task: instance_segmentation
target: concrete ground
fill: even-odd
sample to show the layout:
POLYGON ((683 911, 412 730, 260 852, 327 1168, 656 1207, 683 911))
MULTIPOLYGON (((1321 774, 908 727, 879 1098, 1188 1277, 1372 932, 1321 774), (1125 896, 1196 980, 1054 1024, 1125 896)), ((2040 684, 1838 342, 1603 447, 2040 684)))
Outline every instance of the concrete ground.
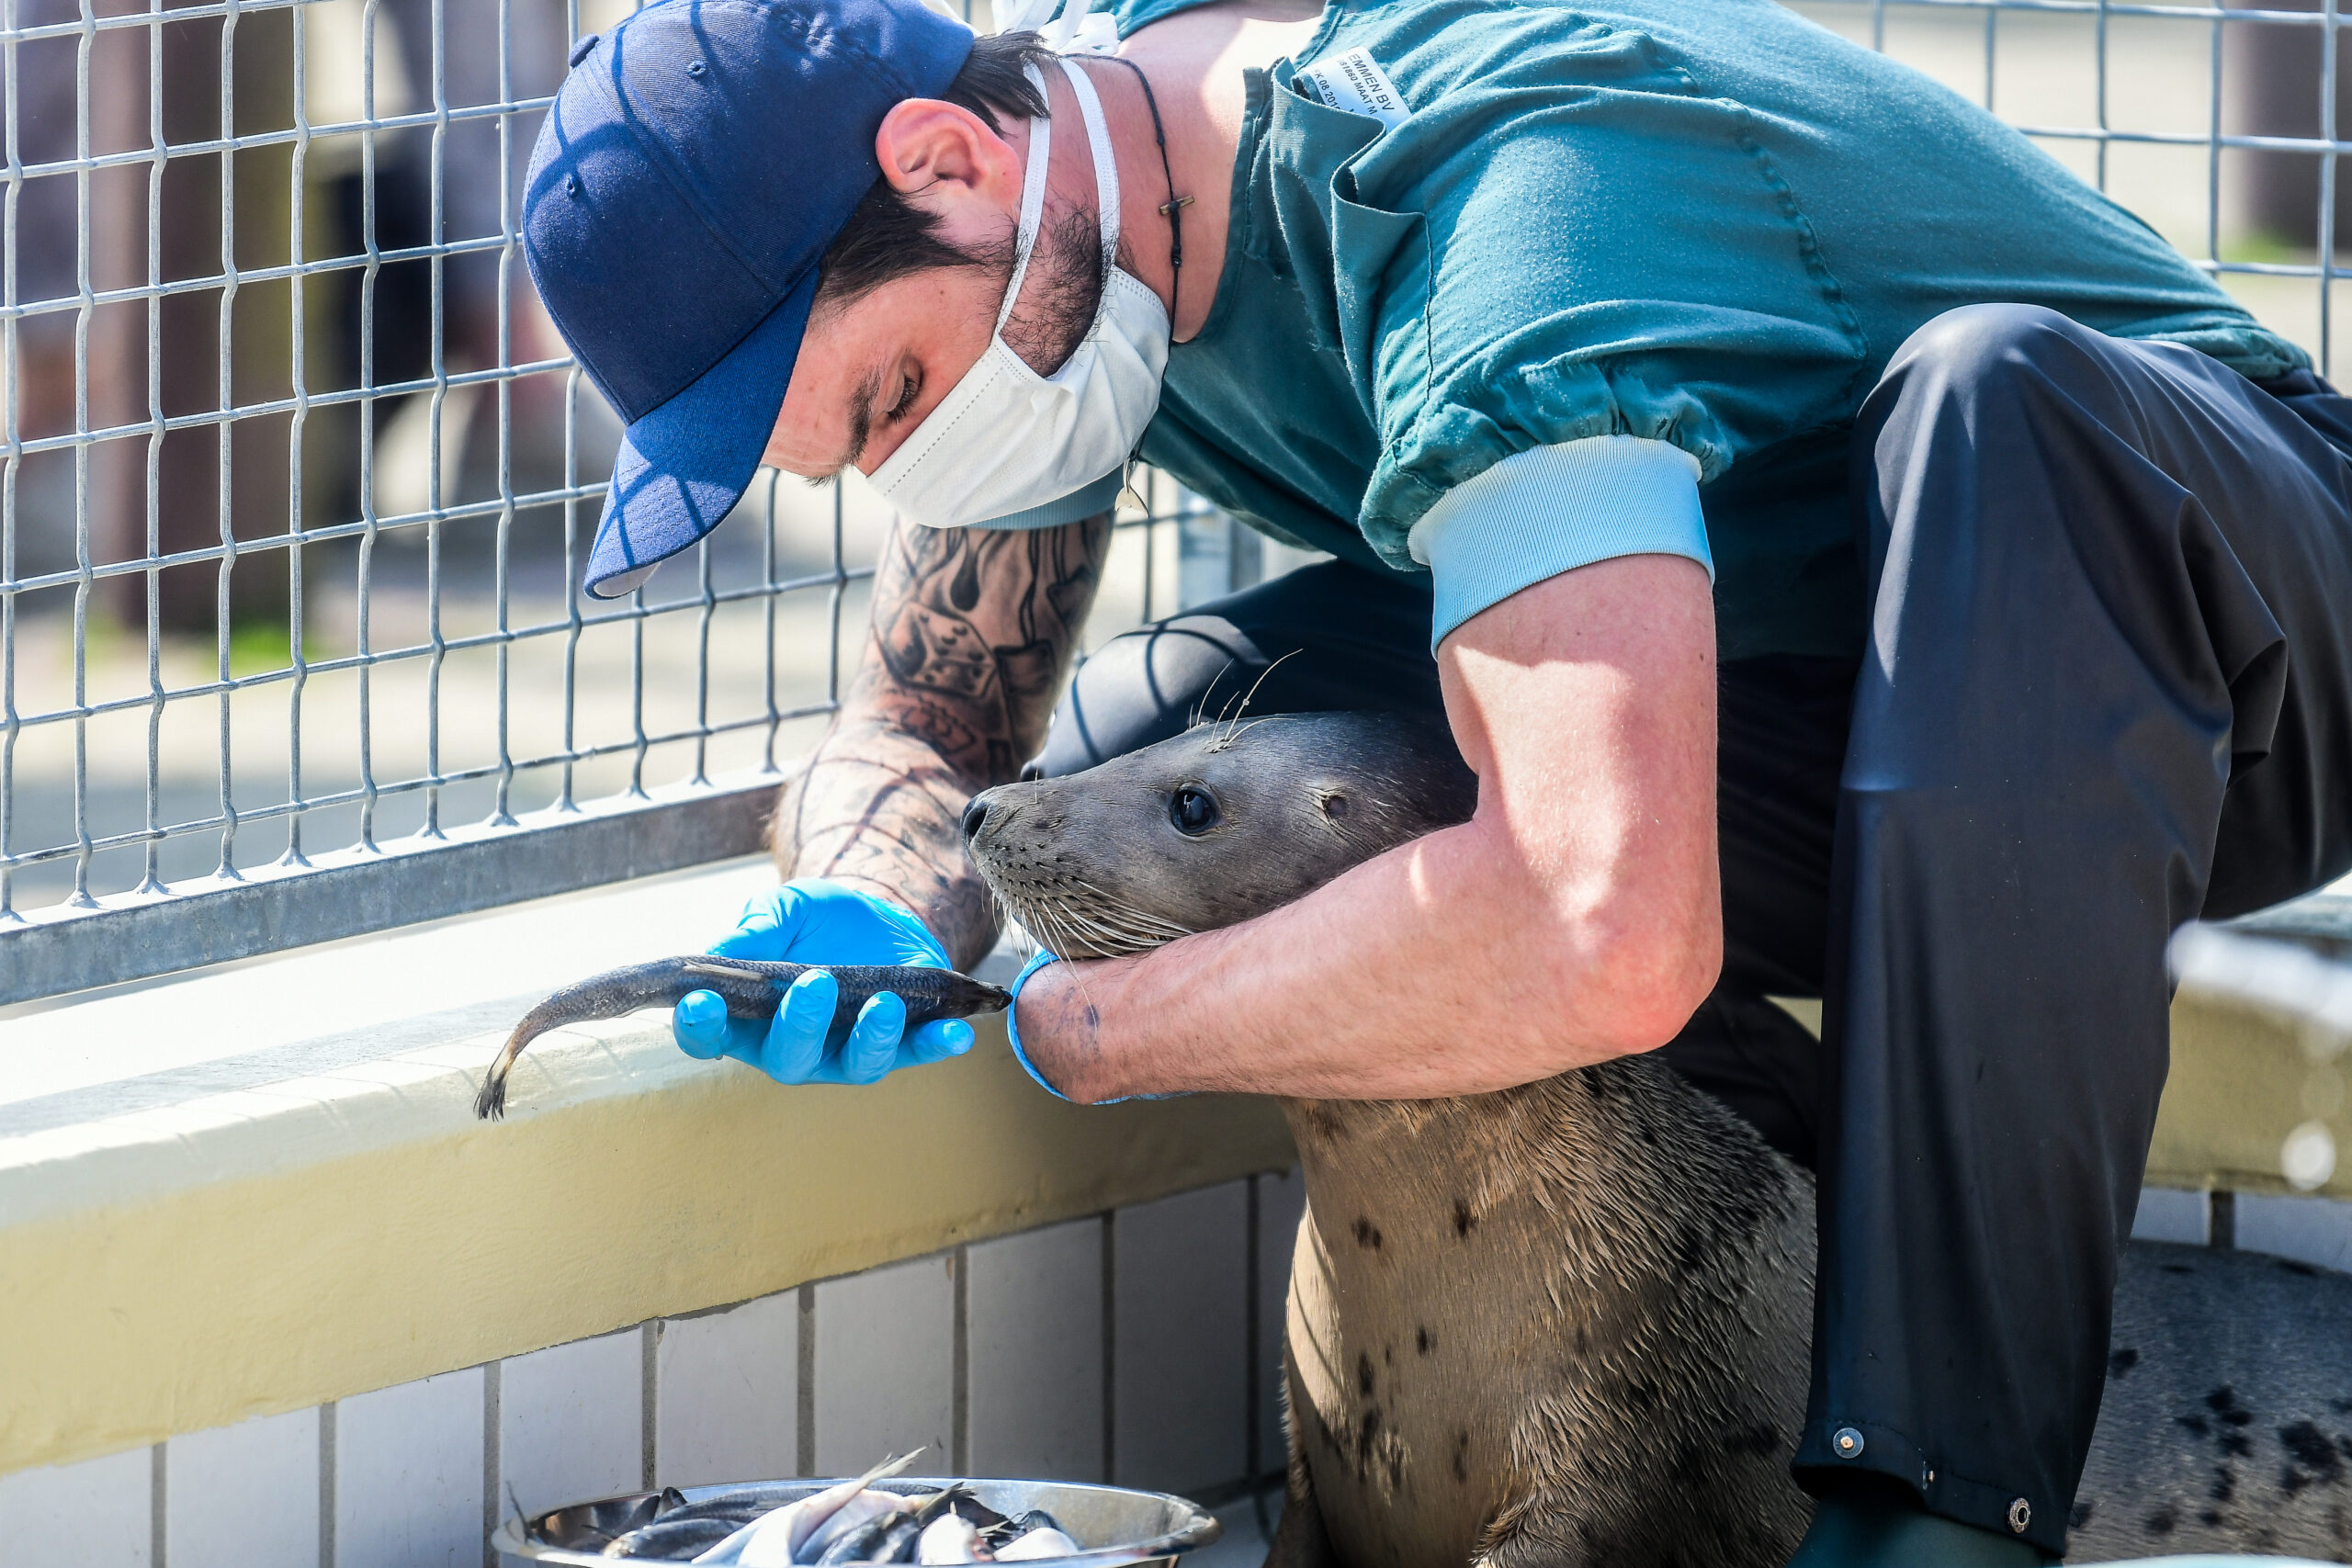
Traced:
POLYGON ((1256 1497, 1237 1499, 1212 1508, 1224 1529, 1220 1540, 1181 1559, 1181 1568, 1261 1568, 1282 1515, 1283 1493, 1278 1486, 1256 1497))

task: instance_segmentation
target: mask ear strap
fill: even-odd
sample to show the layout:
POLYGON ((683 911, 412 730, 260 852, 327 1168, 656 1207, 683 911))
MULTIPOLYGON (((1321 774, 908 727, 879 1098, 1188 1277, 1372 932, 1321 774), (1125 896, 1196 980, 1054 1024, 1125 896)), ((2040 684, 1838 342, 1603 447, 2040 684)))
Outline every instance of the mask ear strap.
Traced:
MULTIPOLYGON (((1041 227, 1051 152, 1050 118, 1039 116, 1029 120, 1030 137, 1016 239, 1016 258, 993 331, 1000 333, 1014 308, 1041 227)), ((1046 96, 1046 81, 1035 64, 1025 66, 1026 73, 1043 99, 1046 96)))
POLYGON ((1106 271, 1114 263, 1120 226, 1120 197, 1119 182, 1105 117, 1091 78, 1071 60, 1066 57, 1058 61, 1069 79, 1085 122, 1095 175, 1103 263, 1106 271))

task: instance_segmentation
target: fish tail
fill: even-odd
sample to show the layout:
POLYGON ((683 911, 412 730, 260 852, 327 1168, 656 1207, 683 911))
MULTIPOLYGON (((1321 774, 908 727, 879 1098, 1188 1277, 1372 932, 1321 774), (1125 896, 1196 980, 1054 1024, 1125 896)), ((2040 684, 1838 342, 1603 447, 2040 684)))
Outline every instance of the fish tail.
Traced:
POLYGON ((926 1450, 924 1446, 919 1446, 904 1455, 886 1459, 863 1474, 858 1480, 858 1488, 862 1490, 875 1480, 895 1476, 904 1472, 926 1450))
POLYGON ((679 961, 668 960, 611 972, 559 991, 531 1010, 517 1025, 492 1066, 474 1104, 478 1120, 503 1120, 508 1076, 522 1052, 543 1032, 572 1023, 619 1017, 642 1007, 673 1002, 693 986, 684 983, 679 961))
POLYGON ((514 1064, 537 1032, 531 1027, 536 1012, 519 1024, 493 1061, 477 1095, 474 1109, 478 1120, 503 1120, 505 1105, 507 1080, 514 1064))

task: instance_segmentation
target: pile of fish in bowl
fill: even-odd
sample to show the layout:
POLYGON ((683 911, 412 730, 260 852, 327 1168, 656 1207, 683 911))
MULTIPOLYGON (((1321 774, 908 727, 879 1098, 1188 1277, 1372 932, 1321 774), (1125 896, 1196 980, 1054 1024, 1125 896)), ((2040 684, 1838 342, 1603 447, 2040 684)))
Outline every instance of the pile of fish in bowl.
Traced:
POLYGON ((1177 1553, 1215 1540, 1216 1520, 1183 1498, 1113 1487, 1044 1482, 895 1480, 916 1456, 910 1454, 839 1483, 761 1483, 637 1494, 559 1509, 533 1520, 512 1519, 492 1539, 501 1552, 542 1562, 585 1563, 612 1560, 741 1565, 744 1568, 837 1568, 841 1565, 894 1563, 1067 1562, 1072 1568, 1171 1562, 1177 1553))

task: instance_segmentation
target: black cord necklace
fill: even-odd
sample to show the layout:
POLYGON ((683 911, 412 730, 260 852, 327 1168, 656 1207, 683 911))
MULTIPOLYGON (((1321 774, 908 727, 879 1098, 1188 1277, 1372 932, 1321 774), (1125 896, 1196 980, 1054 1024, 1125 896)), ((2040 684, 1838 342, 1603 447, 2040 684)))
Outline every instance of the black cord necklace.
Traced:
POLYGON ((1169 200, 1157 209, 1170 225, 1171 304, 1170 313, 1171 327, 1181 301, 1181 273, 1182 254, 1181 220, 1181 209, 1193 201, 1192 196, 1178 197, 1173 190, 1172 173, 1165 141, 1164 130, 1153 90, 1147 75, 1134 62, 1114 55, 1094 56, 1123 65, 1135 73, 1146 98, 1161 162, 1169 200))

